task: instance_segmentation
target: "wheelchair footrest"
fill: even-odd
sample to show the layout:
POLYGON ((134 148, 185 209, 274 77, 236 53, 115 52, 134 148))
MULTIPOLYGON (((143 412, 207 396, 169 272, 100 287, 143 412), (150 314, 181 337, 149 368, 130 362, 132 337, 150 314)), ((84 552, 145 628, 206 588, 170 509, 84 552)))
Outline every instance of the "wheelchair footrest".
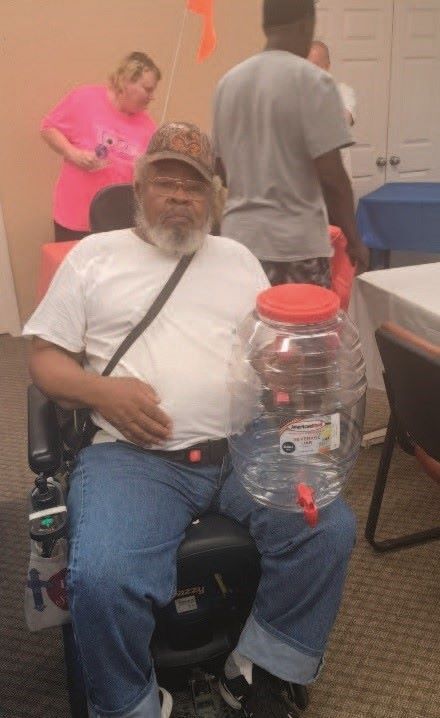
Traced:
POLYGON ((218 703, 218 696, 215 691, 213 683, 214 677, 208 674, 195 670, 189 682, 194 711, 195 718, 223 718, 224 713, 218 703))
MULTIPOLYGON (((240 718, 244 714, 233 710, 224 703, 217 689, 217 678, 211 674, 197 668, 192 671, 187 689, 178 693, 173 692, 174 701, 173 718, 240 718)), ((289 683, 288 687, 291 701, 302 711, 307 708, 309 701, 307 687, 289 683)))
POLYGON ((239 718, 241 714, 231 710, 223 701, 216 688, 216 678, 211 674, 205 672, 199 669, 194 669, 190 677, 187 690, 174 695, 174 699, 173 718, 207 718, 239 718))

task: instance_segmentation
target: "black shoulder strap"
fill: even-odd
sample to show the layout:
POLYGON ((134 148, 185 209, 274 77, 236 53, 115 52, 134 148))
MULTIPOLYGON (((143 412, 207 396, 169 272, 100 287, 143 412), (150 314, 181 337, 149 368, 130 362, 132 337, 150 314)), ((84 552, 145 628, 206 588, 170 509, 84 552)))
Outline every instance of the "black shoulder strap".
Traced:
POLYGON ((195 254, 183 256, 172 273, 164 286, 142 319, 130 332, 122 342, 114 354, 102 373, 103 377, 109 375, 113 370, 122 357, 130 347, 152 322, 158 314, 174 290, 190 263, 195 254))

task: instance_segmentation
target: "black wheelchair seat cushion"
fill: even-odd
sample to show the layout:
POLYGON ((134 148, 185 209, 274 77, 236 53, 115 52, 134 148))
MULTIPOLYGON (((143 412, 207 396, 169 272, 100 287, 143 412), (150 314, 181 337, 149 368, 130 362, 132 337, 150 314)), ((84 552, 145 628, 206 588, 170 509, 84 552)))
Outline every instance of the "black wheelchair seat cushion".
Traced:
POLYGON ((178 557, 178 566, 195 562, 200 566, 204 564, 211 566, 220 560, 227 563, 229 560, 235 564, 242 558, 249 561, 258 562, 259 556, 255 544, 246 527, 242 526, 230 518, 217 514, 205 514, 192 523, 187 530, 185 539, 179 550, 178 557))

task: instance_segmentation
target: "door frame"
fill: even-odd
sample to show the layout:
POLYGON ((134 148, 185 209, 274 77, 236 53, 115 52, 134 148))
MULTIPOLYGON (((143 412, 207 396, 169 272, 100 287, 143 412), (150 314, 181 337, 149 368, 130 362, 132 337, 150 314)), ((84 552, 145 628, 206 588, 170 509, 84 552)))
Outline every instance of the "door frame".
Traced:
POLYGON ((2 297, 1 304, 4 312, 4 316, 0 317, 0 333, 8 333, 15 337, 21 336, 21 325, 12 271, 11 266, 6 232, 1 204, 0 205, 0 292, 2 297))

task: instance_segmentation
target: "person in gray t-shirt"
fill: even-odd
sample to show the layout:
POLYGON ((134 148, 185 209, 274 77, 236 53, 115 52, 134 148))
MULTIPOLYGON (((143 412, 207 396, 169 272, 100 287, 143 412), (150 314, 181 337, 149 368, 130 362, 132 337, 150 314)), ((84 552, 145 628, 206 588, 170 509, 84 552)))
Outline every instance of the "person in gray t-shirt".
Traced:
POLYGON ((315 26, 314 0, 264 0, 264 31, 268 40, 265 49, 232 69, 221 80, 215 93, 213 134, 218 170, 229 190, 222 222, 222 234, 242 242, 260 259, 272 283, 309 282, 330 286, 330 259, 332 252, 328 229, 329 220, 340 227, 347 237, 349 258, 362 272, 368 265, 368 252, 357 234, 351 185, 342 163, 340 149, 352 144, 340 96, 332 77, 307 61, 315 26))

